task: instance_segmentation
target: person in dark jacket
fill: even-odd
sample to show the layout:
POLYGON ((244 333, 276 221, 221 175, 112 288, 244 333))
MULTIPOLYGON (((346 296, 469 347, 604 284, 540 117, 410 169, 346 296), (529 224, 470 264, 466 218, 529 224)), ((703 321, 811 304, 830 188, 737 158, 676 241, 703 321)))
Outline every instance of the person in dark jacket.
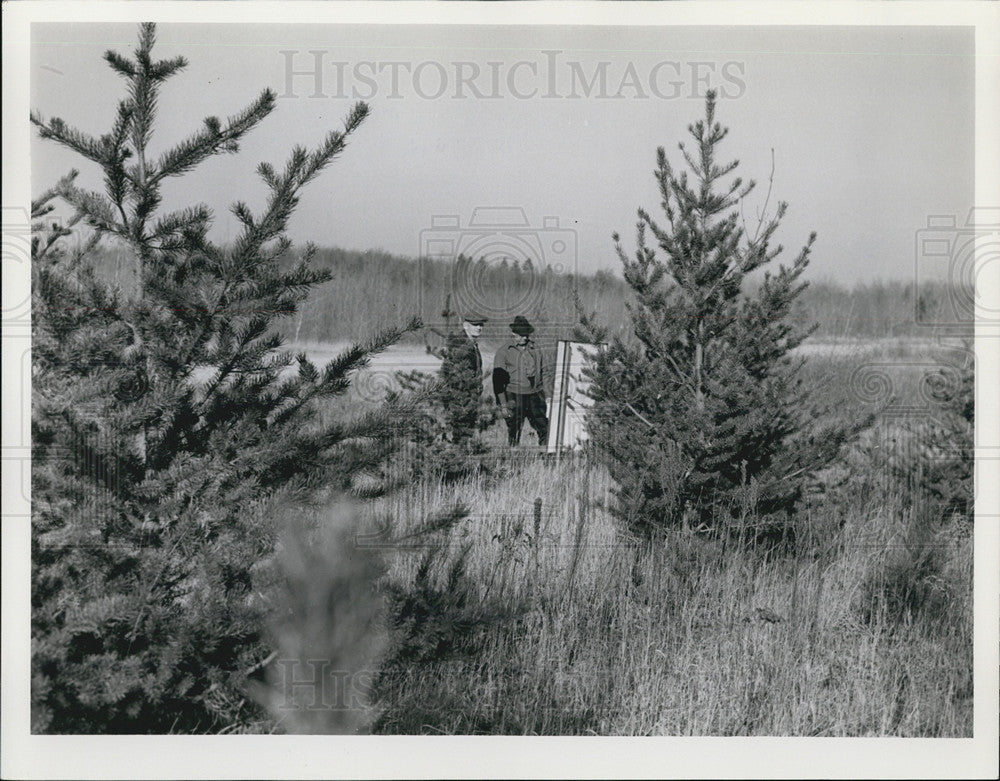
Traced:
POLYGON ((509 446, 519 445, 521 431, 525 418, 537 434, 539 445, 545 445, 548 437, 548 424, 543 382, 544 374, 541 352, 530 338, 534 329, 525 317, 518 315, 510 325, 512 340, 497 351, 493 366, 493 383, 495 399, 507 424, 509 446))
POLYGON ((456 335, 450 340, 449 347, 454 353, 455 358, 462 361, 482 379, 483 373, 483 361, 478 341, 487 318, 471 311, 463 316, 463 329, 464 337, 456 335))
POLYGON ((467 312, 463 318, 463 334, 452 333, 448 336, 440 370, 440 376, 444 384, 442 400, 453 441, 461 440, 473 434, 479 425, 481 404, 483 395, 483 359, 477 342, 487 318, 473 312, 467 312))

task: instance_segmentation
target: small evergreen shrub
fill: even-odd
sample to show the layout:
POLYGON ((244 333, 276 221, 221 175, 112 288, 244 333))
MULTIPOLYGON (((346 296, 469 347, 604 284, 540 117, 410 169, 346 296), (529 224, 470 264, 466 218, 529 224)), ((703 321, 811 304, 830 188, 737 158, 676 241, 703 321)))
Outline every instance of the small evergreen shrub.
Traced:
POLYGON ((967 344, 961 361, 949 366, 943 366, 928 378, 928 394, 936 406, 930 424, 924 431, 924 451, 926 462, 922 471, 923 484, 945 521, 955 513, 971 521, 973 514, 974 478, 975 371, 971 344, 967 344))

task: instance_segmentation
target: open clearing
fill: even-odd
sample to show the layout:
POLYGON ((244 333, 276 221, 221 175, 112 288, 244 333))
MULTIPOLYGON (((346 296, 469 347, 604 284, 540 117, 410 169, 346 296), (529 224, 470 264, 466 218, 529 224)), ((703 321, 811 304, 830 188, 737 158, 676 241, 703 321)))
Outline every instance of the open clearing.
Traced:
MULTIPOLYGON (((893 338, 889 339, 862 339, 810 340, 798 349, 797 353, 810 357, 891 363, 896 362, 903 364, 910 360, 921 359, 926 360, 943 350, 956 349, 959 345, 928 339, 893 338)), ((395 377, 396 372, 422 371, 428 373, 435 373, 442 362, 422 346, 410 343, 395 344, 371 358, 368 366, 359 372, 352 389, 361 398, 376 402, 387 390, 400 389, 395 377)), ((286 348, 295 352, 304 351, 309 359, 320 368, 351 346, 348 342, 301 341, 288 344, 286 348)), ((480 341, 485 371, 491 370, 494 355, 501 343, 493 341, 480 341)))

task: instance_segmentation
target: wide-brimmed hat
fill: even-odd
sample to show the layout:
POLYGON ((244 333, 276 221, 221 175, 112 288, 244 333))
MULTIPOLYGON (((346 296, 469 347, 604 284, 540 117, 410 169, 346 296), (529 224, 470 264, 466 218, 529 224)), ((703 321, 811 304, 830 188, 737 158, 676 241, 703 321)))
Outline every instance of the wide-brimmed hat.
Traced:
POLYGON ((463 317, 463 320, 473 325, 483 325, 489 319, 475 312, 466 312, 463 317))
POLYGON ((510 329, 515 333, 519 335, 524 336, 531 334, 534 330, 533 326, 528 321, 525 317, 519 315, 515 317, 513 322, 510 323, 510 329))

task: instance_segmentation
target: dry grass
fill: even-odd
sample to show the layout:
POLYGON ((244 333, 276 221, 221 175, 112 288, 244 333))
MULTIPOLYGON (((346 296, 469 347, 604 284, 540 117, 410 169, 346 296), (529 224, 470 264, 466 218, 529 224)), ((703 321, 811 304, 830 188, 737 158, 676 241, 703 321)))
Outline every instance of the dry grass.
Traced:
MULTIPOLYGON (((490 433, 495 451, 482 473, 455 483, 424 480, 370 506, 369 523, 378 528, 389 517, 398 535, 458 503, 471 509, 467 518, 424 539, 417 549, 390 549, 386 582, 402 590, 413 587, 421 562, 431 560, 431 581, 462 603, 465 614, 494 618, 464 624, 449 638, 448 619, 435 624, 437 651, 394 666, 380 688, 378 731, 390 733, 448 733, 674 735, 971 736, 972 724, 972 543, 966 520, 931 520, 909 484, 898 483, 881 470, 888 455, 878 449, 858 448, 845 483, 803 509, 796 522, 796 554, 781 555, 676 531, 655 547, 622 537, 606 509, 611 485, 606 471, 584 453, 556 461, 527 448, 512 454, 502 447, 498 428, 490 433), (447 579, 461 560, 461 578, 447 579)), ((859 406, 843 382, 856 358, 825 367, 842 379, 827 393, 846 412, 859 406)), ((912 402, 920 374, 904 368, 895 379, 912 402)), ((823 366, 816 366, 814 379, 823 382, 823 366)))
MULTIPOLYGON (((367 674, 376 700, 362 714, 375 732, 443 734, 778 735, 968 737, 972 732, 972 541, 966 521, 930 519, 912 481, 896 480, 887 466, 906 439, 898 435, 906 416, 928 415, 925 375, 952 359, 946 349, 899 338, 878 342, 844 342, 809 353, 804 377, 834 414, 854 415, 872 407, 884 409, 883 424, 860 445, 839 476, 847 481, 799 513, 794 555, 782 555, 677 531, 655 547, 622 537, 607 509, 611 486, 606 469, 583 453, 556 461, 528 447, 509 452, 500 423, 489 431, 483 469, 463 480, 407 479, 411 465, 400 459, 394 464, 405 487, 367 506, 357 544, 381 549, 389 569, 380 581, 384 592, 407 596, 408 643, 390 635, 387 651, 367 674), (466 518, 402 545, 386 544, 460 504, 469 509, 466 518)), ((353 397, 329 404, 329 414, 373 408, 353 397)), ((334 642, 342 627, 323 626, 334 642)))
MULTIPOLYGON (((478 473, 461 481, 420 480, 366 507, 364 546, 384 544, 383 520, 391 519, 397 537, 458 504, 470 508, 467 517, 419 540, 420 545, 382 548, 389 566, 380 583, 389 592, 416 593, 424 562, 429 566, 422 599, 441 610, 423 617, 437 633, 405 660, 385 652, 374 709, 348 714, 285 713, 260 730, 326 731, 357 728, 359 714, 383 733, 436 733, 731 735, 876 735, 968 737, 972 734, 972 540, 963 520, 930 523, 913 485, 881 479, 888 454, 859 449, 842 485, 798 516, 796 553, 782 556, 677 531, 655 547, 622 537, 606 508, 612 487, 606 470, 584 453, 555 462, 527 448, 509 453, 499 425, 488 433, 493 454, 478 473)), ((924 376, 948 357, 915 343, 909 290, 902 283, 853 292, 821 285, 803 299, 799 317, 821 321, 821 335, 895 338, 874 350, 862 344, 811 353, 805 375, 831 409, 847 414, 891 403, 921 414, 924 376), (867 383, 858 372, 867 369, 881 378, 867 383)), ((449 279, 447 271, 394 257, 329 250, 319 257, 338 274, 324 295, 312 300, 301 318, 287 323, 287 337, 328 342, 360 338, 415 311, 434 312, 449 279)), ((279 652, 288 660, 330 659, 351 672, 362 671, 373 610, 352 590, 373 576, 343 544, 330 552, 301 550, 283 570, 305 617, 279 629, 279 652), (320 572, 362 571, 355 582, 320 572), (358 615, 338 614, 349 603, 358 615)), ((558 277, 530 314, 548 339, 572 322, 571 277, 558 277)), ((621 315, 622 284, 606 275, 582 279, 584 304, 614 322, 621 315)), ((105 271, 127 285, 128 259, 108 255, 105 271)), ((511 279, 498 279, 501 294, 520 295, 511 279)))
MULTIPOLYGON (((621 539, 601 503, 607 499, 608 478, 604 470, 576 457, 559 463, 526 457, 493 485, 476 478, 453 486, 427 485, 385 501, 372 511, 400 517, 431 515, 458 500, 477 510, 429 543, 436 549, 440 575, 467 549, 464 587, 482 607, 499 602, 518 612, 516 617, 484 628, 465 643, 463 654, 412 665, 384 699, 383 732, 428 733, 735 735, 879 735, 966 736, 971 735, 971 536, 958 536, 941 549, 946 566, 939 586, 947 597, 934 612, 917 610, 902 617, 865 613, 863 601, 872 578, 904 545, 907 512, 902 495, 873 496, 828 506, 804 519, 805 541, 797 557, 774 557, 677 532, 655 549, 621 539), (543 512, 535 535, 535 501, 540 498, 543 512)), ((411 583, 424 551, 398 552, 388 578, 398 584, 411 583)))

